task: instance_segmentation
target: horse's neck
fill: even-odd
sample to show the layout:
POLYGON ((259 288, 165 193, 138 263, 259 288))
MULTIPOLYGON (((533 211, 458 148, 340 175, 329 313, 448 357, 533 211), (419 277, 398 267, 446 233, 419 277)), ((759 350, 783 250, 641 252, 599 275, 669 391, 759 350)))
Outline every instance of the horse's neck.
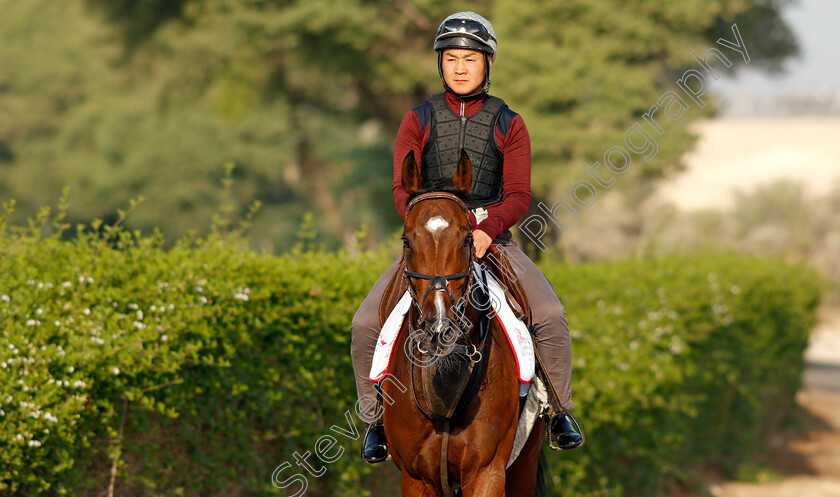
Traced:
MULTIPOLYGON (((414 387, 422 389, 427 406, 432 414, 445 417, 451 417, 462 400, 462 397, 471 395, 471 384, 474 380, 473 376, 481 373, 481 368, 476 368, 462 356, 458 357, 453 354, 440 359, 431 365, 423 368, 420 375, 415 376, 414 387)), ((466 305, 462 316, 456 316, 456 320, 463 321, 458 324, 467 338, 466 343, 459 339, 459 343, 476 346, 477 351, 485 355, 489 350, 481 350, 483 342, 480 330, 483 325, 485 334, 490 333, 489 322, 483 324, 479 321, 484 314, 472 305, 466 305)), ((492 345, 490 337, 487 337, 488 347, 492 345)), ((464 399, 465 403, 472 399, 464 399)))

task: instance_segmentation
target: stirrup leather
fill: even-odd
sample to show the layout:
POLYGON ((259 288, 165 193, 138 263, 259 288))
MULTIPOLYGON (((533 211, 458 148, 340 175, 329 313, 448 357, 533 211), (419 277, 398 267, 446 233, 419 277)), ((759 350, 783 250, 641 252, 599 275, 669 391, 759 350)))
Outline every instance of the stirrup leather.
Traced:
MULTIPOLYGON (((374 464, 392 459, 387 446, 387 438, 384 437, 384 425, 382 413, 381 413, 378 418, 368 424, 366 429, 362 438, 361 457, 363 461, 369 464, 374 464), (371 431, 376 428, 383 428, 383 438, 385 438, 384 446, 386 454, 385 458, 370 458, 366 457, 365 451, 371 431)), ((382 408, 383 401, 381 388, 381 384, 379 382, 374 384, 374 388, 377 393, 377 403, 374 412, 379 413, 382 408)))

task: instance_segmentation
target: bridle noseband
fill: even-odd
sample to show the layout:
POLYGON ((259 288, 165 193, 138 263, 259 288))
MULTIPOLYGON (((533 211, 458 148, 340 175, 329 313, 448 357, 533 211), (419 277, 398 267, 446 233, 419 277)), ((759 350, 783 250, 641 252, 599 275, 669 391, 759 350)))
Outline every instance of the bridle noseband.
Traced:
MULTIPOLYGON (((442 276, 434 276, 410 271, 406 269, 405 273, 408 278, 416 278, 428 280, 430 281, 430 286, 423 296, 424 297, 415 303, 420 307, 421 303, 425 301, 426 298, 431 291, 437 291, 441 290, 446 291, 452 303, 454 304, 456 299, 454 295, 448 287, 448 280, 467 277, 473 275, 470 270, 464 272, 442 276)), ((468 290, 472 280, 471 278, 468 286, 468 290)), ((417 297, 416 296, 412 290, 413 297, 417 297)), ((422 308, 419 309, 422 315, 422 308)), ((409 288, 413 289, 409 284, 409 288)))

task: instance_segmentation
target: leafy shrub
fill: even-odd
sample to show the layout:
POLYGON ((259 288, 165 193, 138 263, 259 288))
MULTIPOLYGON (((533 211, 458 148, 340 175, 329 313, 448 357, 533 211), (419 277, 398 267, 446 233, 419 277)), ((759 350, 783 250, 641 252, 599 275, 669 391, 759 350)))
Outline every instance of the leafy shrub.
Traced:
MULTIPOLYGON (((349 351, 349 323, 358 303, 389 261, 383 254, 351 255, 298 249, 281 258, 247 251, 234 239, 217 233, 205 239, 183 239, 164 251, 161 238, 99 225, 79 226, 74 240, 61 240, 63 212, 55 219, 55 235, 41 235, 50 220, 46 210, 26 229, 6 229, 0 219, 0 387, 0 491, 5 495, 85 495, 116 485, 124 495, 277 495, 271 472, 295 453, 305 454, 333 424, 347 426, 345 413, 353 409, 355 394, 349 351)), ((575 345, 575 401, 589 438, 586 448, 552 459, 556 488, 568 495, 654 495, 667 480, 690 478, 689 469, 714 460, 732 469, 759 448, 762 435, 790 411, 802 368, 802 354, 820 292, 817 276, 803 267, 735 256, 701 255, 578 266, 548 265, 544 268, 568 309, 575 345)), ((368 495, 370 485, 382 485, 358 459, 358 441, 341 442, 346 454, 327 467, 323 478, 309 478, 309 495, 368 495)))
POLYGON ((550 265, 542 267, 567 308, 574 347, 574 371, 575 401, 589 438, 586 448, 565 454, 553 467, 556 485, 567 495, 655 495, 671 483, 697 484, 691 471, 713 465, 733 475, 740 464, 761 455, 764 439, 791 415, 804 366, 803 355, 823 288, 817 272, 800 265, 787 265, 779 260, 750 258, 736 255, 696 254, 574 266, 550 265))
MULTIPOLYGON (((376 263, 372 254, 350 260, 348 255, 298 251, 283 257, 255 254, 218 235, 205 240, 183 240, 163 251, 160 238, 93 225, 70 241, 40 235, 46 214, 25 231, 3 232, 0 243, 4 257, 0 262, 0 360, 2 392, 0 418, 0 492, 5 495, 72 494, 109 485, 112 461, 118 461, 119 484, 147 491, 146 495, 215 493, 221 489, 239 489, 249 494, 277 495, 271 483, 272 470, 299 449, 302 454, 331 424, 346 423, 343 413, 355 403, 349 353, 349 321, 356 305, 385 265, 376 263)), ((332 489, 340 488, 361 470, 354 457, 343 457, 317 485, 332 489)))

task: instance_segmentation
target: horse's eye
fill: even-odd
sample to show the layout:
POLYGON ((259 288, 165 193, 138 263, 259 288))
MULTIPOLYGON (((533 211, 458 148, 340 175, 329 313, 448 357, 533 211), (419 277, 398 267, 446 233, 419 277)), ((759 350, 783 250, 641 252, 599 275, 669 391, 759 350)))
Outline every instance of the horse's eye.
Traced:
POLYGON ((405 234, 404 233, 401 237, 402 241, 405 248, 410 248, 409 240, 405 234))
POLYGON ((473 236, 470 232, 465 239, 464 244, 465 248, 466 247, 470 246, 473 242, 473 236))

